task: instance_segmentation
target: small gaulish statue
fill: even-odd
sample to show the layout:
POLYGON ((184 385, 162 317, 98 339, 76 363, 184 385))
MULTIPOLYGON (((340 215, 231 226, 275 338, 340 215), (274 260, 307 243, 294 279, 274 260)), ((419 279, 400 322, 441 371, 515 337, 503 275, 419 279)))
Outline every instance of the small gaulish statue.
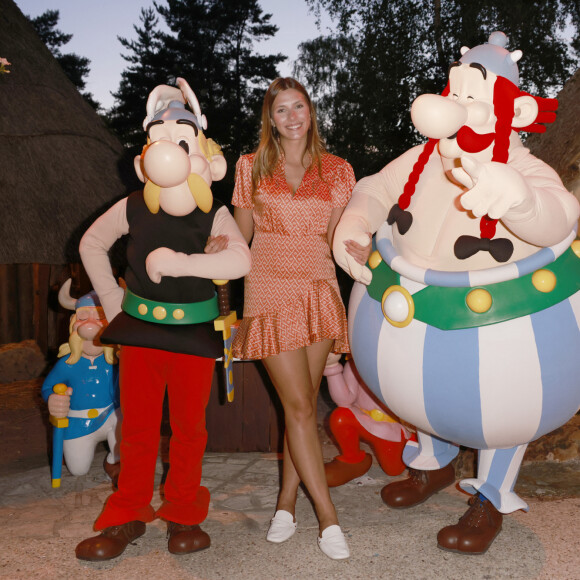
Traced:
POLYGON ((63 307, 75 311, 71 317, 69 341, 60 346, 59 359, 44 381, 42 388, 42 395, 47 404, 55 429, 53 451, 53 487, 60 486, 60 472, 63 455, 67 467, 71 474, 77 476, 86 474, 92 466, 96 445, 106 440, 110 450, 104 461, 104 469, 116 486, 120 467, 119 447, 121 420, 119 405, 118 367, 113 347, 100 344, 99 336, 107 324, 103 309, 95 292, 91 292, 76 300, 70 296, 71 279, 64 283, 59 292, 59 302, 63 307), (54 391, 56 385, 62 385, 61 395, 54 391), (67 425, 63 427, 57 426, 59 420, 67 425))
POLYGON ((370 445, 382 470, 389 476, 399 476, 406 467, 402 460, 402 453, 407 440, 412 436, 408 429, 402 426, 364 384, 351 359, 347 360, 344 366, 339 362, 340 356, 330 353, 324 372, 330 395, 337 406, 330 415, 329 424, 330 430, 341 453, 330 462, 324 465, 329 488, 339 486, 363 475, 369 470, 372 464, 372 456, 360 448, 361 441, 370 445))

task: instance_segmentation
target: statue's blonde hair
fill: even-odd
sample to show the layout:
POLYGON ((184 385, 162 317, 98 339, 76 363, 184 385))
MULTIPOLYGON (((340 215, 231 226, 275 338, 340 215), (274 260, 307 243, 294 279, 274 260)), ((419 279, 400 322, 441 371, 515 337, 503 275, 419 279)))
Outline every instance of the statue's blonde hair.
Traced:
MULTIPOLYGON (((69 358, 66 361, 67 364, 72 365, 76 364, 80 360, 82 353, 82 346, 84 341, 79 335, 77 331, 72 328, 77 319, 76 313, 71 316, 69 327, 69 341, 60 345, 58 355, 58 359, 70 354, 69 358)), ((119 363, 116 355, 116 346, 103 345, 103 352, 106 362, 111 365, 119 363)))

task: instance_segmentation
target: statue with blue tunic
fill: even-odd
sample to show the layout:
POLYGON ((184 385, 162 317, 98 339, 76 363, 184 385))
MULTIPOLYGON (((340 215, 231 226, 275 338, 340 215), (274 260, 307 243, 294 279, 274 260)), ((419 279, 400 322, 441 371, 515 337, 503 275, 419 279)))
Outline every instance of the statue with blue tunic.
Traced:
POLYGON ((119 449, 121 418, 119 395, 118 366, 113 347, 103 345, 97 340, 107 323, 103 310, 97 295, 92 291, 76 300, 70 297, 70 278, 62 287, 59 293, 59 302, 65 308, 74 310, 70 323, 69 341, 60 347, 58 360, 43 382, 42 397, 47 401, 52 423, 55 427, 53 451, 53 487, 60 486, 59 472, 63 456, 69 472, 75 476, 86 475, 92 464, 97 444, 106 441, 110 450, 104 461, 104 470, 115 485, 120 469, 119 449))

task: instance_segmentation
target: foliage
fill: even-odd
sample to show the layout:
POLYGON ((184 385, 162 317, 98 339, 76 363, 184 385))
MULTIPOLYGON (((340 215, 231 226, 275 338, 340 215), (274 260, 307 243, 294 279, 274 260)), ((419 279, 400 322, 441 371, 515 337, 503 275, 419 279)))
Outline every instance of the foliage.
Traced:
MULTIPOLYGON (((141 27, 135 27, 138 36, 136 41, 119 39, 128 53, 124 57, 130 64, 123 73, 119 89, 114 95, 116 103, 110 113, 112 127, 121 137, 124 144, 137 153, 145 142, 141 126, 145 113, 145 104, 149 92, 158 84, 174 84, 177 76, 185 78, 192 87, 209 122, 208 133, 223 149, 230 167, 234 165, 240 153, 253 150, 259 130, 259 113, 264 92, 268 85, 278 74, 275 67, 286 58, 281 54, 261 56, 254 51, 254 43, 272 36, 276 33, 277 27, 270 23, 271 14, 264 14, 257 0, 239 0, 225 3, 218 0, 166 0, 165 4, 154 2, 155 9, 141 10, 141 27), (159 29, 158 15, 164 19, 164 30, 159 29)), ((231 198, 233 171, 228 171, 227 182, 214 185, 214 194, 227 200, 231 198)))
POLYGON ((61 53, 61 47, 67 44, 72 39, 73 35, 64 33, 56 28, 60 17, 59 10, 47 10, 36 18, 27 17, 44 43, 58 62, 67 76, 76 87, 88 103, 96 110, 100 109, 100 104, 96 101, 91 93, 85 91, 86 85, 86 78, 90 71, 90 61, 87 57, 82 57, 74 53, 61 53))
POLYGON ((521 88, 539 96, 554 96, 578 66, 578 33, 580 18, 577 0, 403 0, 306 0, 316 14, 325 9, 337 23, 336 33, 301 44, 295 72, 313 91, 316 97, 323 132, 332 151, 346 158, 352 163, 359 178, 377 171, 389 161, 423 139, 412 129, 409 112, 412 101, 423 92, 441 93, 445 85, 448 65, 460 56, 461 45, 473 46, 486 42, 492 30, 503 30, 510 38, 510 50, 520 49, 525 53, 520 62, 521 88), (564 35, 567 26, 574 39, 570 47, 564 35))
POLYGON ((121 37, 117 37, 123 47, 130 52, 121 56, 129 63, 127 68, 122 72, 120 85, 117 91, 113 93, 115 100, 115 105, 109 112, 108 117, 110 126, 129 150, 131 157, 140 152, 144 142, 142 125, 145 115, 145 106, 149 92, 156 86, 162 84, 167 84, 168 80, 162 55, 163 43, 160 32, 158 28, 159 20, 152 8, 141 9, 139 20, 142 26, 133 26, 137 36, 136 40, 128 40, 121 37))

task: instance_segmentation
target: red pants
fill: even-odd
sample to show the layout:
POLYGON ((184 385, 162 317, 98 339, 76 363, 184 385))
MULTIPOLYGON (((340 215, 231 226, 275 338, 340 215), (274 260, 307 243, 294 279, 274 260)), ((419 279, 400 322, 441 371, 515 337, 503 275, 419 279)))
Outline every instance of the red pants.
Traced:
POLYGON ((401 432, 401 441, 395 442, 386 440, 373 435, 360 424, 351 410, 344 407, 337 407, 330 416, 330 429, 337 442, 341 454, 336 458, 347 463, 358 463, 364 459, 366 453, 360 449, 360 440, 370 444, 381 467, 388 476, 395 476, 401 474, 406 467, 402 460, 402 452, 407 440, 401 432))
POLYGON ((137 520, 149 522, 159 516, 166 520, 188 525, 198 524, 206 518, 210 499, 209 490, 200 485, 202 461, 207 441, 207 432, 205 428, 205 409, 208 403, 215 363, 214 359, 193 356, 146 348, 123 346, 120 355, 120 380, 121 408, 123 415, 120 449, 121 467, 117 491, 110 496, 102 513, 94 524, 96 530, 137 520), (159 450, 163 402, 166 385, 168 394, 170 421, 172 432, 169 454, 170 467, 164 488, 164 502, 156 513, 151 505, 154 489, 155 468, 159 450))

